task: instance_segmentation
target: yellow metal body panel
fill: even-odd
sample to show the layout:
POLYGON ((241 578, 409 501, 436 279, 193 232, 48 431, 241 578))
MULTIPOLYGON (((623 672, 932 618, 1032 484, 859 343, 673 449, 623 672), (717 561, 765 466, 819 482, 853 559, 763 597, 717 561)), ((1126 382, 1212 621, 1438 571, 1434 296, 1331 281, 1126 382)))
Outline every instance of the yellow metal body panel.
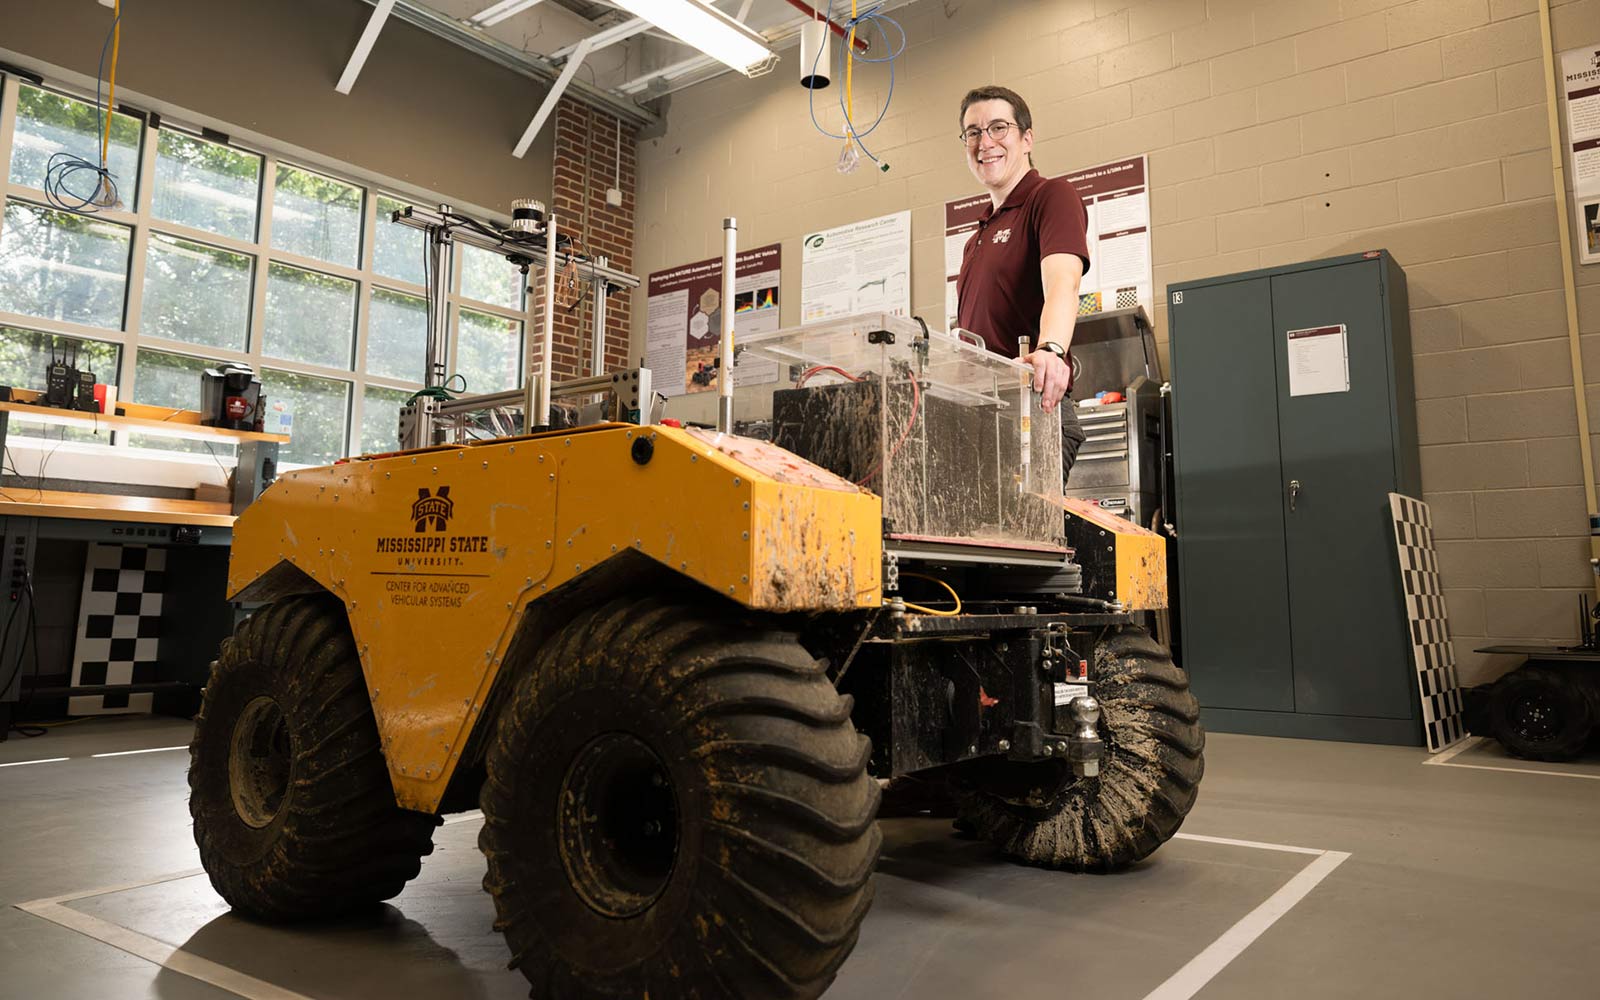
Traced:
POLYGON ((813 466, 805 477, 755 468, 687 430, 607 425, 462 448, 434 449, 287 473, 236 521, 230 570, 230 594, 249 600, 251 584, 288 561, 345 602, 400 805, 427 812, 436 809, 490 691, 526 606, 630 548, 751 608, 768 611, 865 609, 881 605, 881 500, 813 466), (630 452, 639 435, 649 437, 654 453, 641 465, 630 452))
POLYGON ((1091 502, 1063 497, 1053 499, 1062 506, 1068 516, 1085 521, 1113 537, 1117 598, 1129 611, 1155 610, 1168 608, 1166 542, 1164 537, 1122 517, 1110 513, 1091 502))

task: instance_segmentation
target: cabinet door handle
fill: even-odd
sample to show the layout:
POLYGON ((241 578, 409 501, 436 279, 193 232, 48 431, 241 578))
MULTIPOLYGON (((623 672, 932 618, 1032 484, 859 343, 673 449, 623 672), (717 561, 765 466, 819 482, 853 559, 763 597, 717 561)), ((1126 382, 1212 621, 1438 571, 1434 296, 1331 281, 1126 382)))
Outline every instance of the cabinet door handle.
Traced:
POLYGON ((1291 513, 1296 511, 1297 498, 1301 488, 1301 484, 1298 479, 1288 481, 1288 490, 1289 508, 1291 513))

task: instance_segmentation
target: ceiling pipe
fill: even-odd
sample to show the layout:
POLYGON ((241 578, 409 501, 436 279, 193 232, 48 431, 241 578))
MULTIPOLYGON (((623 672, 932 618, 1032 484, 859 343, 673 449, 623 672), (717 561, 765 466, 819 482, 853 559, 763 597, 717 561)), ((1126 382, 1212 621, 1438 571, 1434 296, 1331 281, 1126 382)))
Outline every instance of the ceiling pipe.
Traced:
MULTIPOLYGON (((835 34, 842 38, 848 36, 848 29, 835 22, 830 18, 824 18, 823 13, 802 0, 785 0, 789 5, 815 19, 824 20, 835 34)), ((865 38, 857 37, 854 43, 856 48, 863 53, 869 51, 870 47, 865 38)))

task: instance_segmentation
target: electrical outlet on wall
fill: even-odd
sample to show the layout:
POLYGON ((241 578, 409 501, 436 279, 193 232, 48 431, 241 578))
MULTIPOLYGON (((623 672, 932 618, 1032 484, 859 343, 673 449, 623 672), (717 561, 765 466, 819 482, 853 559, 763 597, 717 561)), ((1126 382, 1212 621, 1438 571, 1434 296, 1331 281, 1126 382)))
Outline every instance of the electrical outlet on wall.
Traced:
POLYGON ((606 202, 609 207, 620 207, 622 204, 622 194, 619 188, 612 187, 607 189, 606 196, 606 202))

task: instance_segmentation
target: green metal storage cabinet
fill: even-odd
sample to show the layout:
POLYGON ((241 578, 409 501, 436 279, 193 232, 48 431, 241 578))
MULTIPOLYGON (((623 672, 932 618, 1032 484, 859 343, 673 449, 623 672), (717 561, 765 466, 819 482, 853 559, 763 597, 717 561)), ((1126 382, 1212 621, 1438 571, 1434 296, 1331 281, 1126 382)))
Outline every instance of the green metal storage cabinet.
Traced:
POLYGON ((1405 273, 1385 250, 1175 284, 1167 288, 1172 360, 1180 651, 1210 730, 1404 744, 1421 743, 1421 723, 1387 497, 1390 491, 1420 497, 1405 273), (1339 325, 1343 325, 1344 372, 1339 372, 1339 325))

